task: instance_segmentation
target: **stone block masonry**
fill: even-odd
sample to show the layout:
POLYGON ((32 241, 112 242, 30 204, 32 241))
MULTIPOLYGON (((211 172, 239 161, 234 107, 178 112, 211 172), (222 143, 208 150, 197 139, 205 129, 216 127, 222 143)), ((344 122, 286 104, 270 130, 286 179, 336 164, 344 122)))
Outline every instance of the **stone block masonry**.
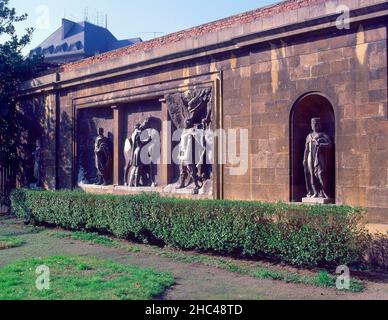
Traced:
MULTIPOLYGON (((239 177, 230 173, 233 164, 215 165, 213 169, 213 197, 238 200, 300 202, 306 194, 303 167, 303 150, 311 119, 318 117, 323 119, 323 127, 329 131, 334 144, 334 167, 332 173, 335 203, 366 207, 369 211, 368 221, 376 225, 388 225, 388 115, 387 38, 388 4, 385 0, 289 0, 281 3, 203 25, 78 62, 64 65, 52 75, 32 79, 23 84, 19 93, 20 109, 32 110, 36 122, 44 129, 42 135, 43 145, 51 156, 45 161, 44 174, 47 188, 71 188, 76 186, 78 146, 86 143, 78 141, 76 131, 79 112, 101 108, 123 108, 124 112, 111 112, 124 120, 122 132, 115 127, 113 132, 127 138, 130 127, 144 115, 157 117, 164 121, 169 119, 165 96, 206 87, 212 88, 213 125, 225 129, 248 130, 248 171, 239 177), (339 5, 344 5, 350 9, 349 28, 339 29, 337 24, 340 14, 336 12, 339 5), (159 105, 154 109, 146 109, 150 103, 159 105), (37 107, 28 108, 34 100, 37 107)), ((178 172, 172 166, 159 168, 158 183, 166 186, 178 172)), ((123 139, 116 138, 115 158, 121 157, 123 139)), ((120 170, 122 160, 116 160, 117 177, 121 176, 120 170)), ((117 118, 112 123, 119 124, 121 120, 117 118)))

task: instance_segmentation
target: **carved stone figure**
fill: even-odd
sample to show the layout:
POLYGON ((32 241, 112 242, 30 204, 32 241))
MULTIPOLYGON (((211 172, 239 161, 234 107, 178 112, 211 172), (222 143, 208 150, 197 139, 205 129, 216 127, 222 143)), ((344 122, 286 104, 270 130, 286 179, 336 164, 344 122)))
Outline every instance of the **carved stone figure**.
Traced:
POLYGON ((107 185, 111 179, 112 171, 113 158, 112 153, 110 140, 104 136, 104 129, 100 128, 98 131, 98 135, 95 141, 95 164, 97 171, 97 181, 96 185, 107 185))
POLYGON ((78 185, 87 184, 88 184, 88 181, 87 181, 84 168, 81 165, 78 172, 78 179, 77 177, 78 185))
POLYGON ((37 140, 36 142, 36 146, 35 150, 32 154, 34 163, 34 177, 35 181, 34 186, 38 187, 38 188, 42 186, 42 155, 41 144, 40 140, 37 140))
POLYGON ((194 194, 197 194, 201 187, 200 182, 200 178, 198 172, 198 167, 196 161, 196 131, 193 125, 193 120, 189 118, 186 122, 186 126, 182 134, 180 142, 179 150, 180 172, 180 177, 178 185, 178 189, 186 188, 186 181, 189 176, 194 183, 194 194))
POLYGON ((204 122, 208 127, 212 121, 212 108, 209 102, 211 98, 212 88, 206 88, 199 90, 188 90, 181 94, 177 95, 168 95, 166 99, 168 103, 168 108, 171 119, 175 126, 179 129, 184 129, 186 125, 186 120, 191 119, 194 125, 200 125, 204 122))
POLYGON ((308 192, 307 197, 308 198, 318 199, 316 198, 330 199, 330 176, 333 172, 330 172, 331 156, 333 145, 331 140, 327 134, 321 131, 321 118, 315 118, 311 120, 312 131, 308 136, 306 140, 304 159, 303 163, 305 171, 306 187, 308 192))
POLYGON ((180 175, 177 189, 183 189, 194 183, 193 193, 197 194, 204 184, 211 176, 212 166, 207 163, 207 150, 212 147, 206 133, 210 127, 212 120, 212 106, 210 102, 212 89, 210 88, 196 90, 188 90, 179 95, 179 99, 176 95, 170 95, 166 97, 170 116, 176 128, 183 130, 180 141, 178 158, 180 165, 180 175))
POLYGON ((182 100, 187 109, 189 115, 187 118, 192 120, 193 124, 199 124, 204 123, 207 127, 211 122, 211 111, 212 109, 208 107, 208 103, 210 98, 211 91, 210 87, 202 90, 198 92, 188 90, 182 94, 182 100))
POLYGON ((153 139, 150 137, 146 140, 142 140, 142 135, 143 131, 147 129, 147 120, 142 124, 136 124, 133 132, 130 139, 127 139, 125 144, 124 153, 126 159, 125 172, 124 180, 126 185, 130 187, 140 187, 140 178, 144 176, 146 167, 150 167, 149 172, 150 178, 152 182, 152 185, 155 185, 154 174, 153 175, 152 165, 144 165, 141 158, 142 151, 143 147, 149 143, 153 139), (130 170, 129 180, 128 178, 128 174, 130 170))

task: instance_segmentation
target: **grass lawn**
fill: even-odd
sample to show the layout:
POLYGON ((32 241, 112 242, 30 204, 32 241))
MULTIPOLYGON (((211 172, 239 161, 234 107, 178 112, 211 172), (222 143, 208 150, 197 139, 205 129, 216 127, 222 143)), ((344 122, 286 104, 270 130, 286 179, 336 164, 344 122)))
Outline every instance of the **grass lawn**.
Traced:
POLYGON ((36 258, 19 261, 6 266, 0 269, 0 300, 149 300, 161 294, 168 288, 174 284, 174 277, 169 273, 158 273, 150 269, 145 269, 129 265, 125 265, 89 257, 72 257, 56 256, 48 258, 36 258), (35 284, 38 276, 35 272, 37 267, 42 265, 49 267, 50 273, 50 289, 41 291, 37 289, 35 284))
POLYGON ((15 237, 12 237, 8 236, 6 237, 0 237, 0 250, 3 250, 11 248, 18 247, 24 244, 24 241, 21 240, 15 237))

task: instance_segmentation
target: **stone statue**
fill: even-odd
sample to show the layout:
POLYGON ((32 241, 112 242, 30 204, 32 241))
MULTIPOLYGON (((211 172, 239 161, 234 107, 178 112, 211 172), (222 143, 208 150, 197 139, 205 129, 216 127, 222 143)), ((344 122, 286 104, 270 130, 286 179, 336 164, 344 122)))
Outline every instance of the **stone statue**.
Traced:
POLYGON ((195 123, 204 123, 207 125, 209 125, 211 121, 211 111, 212 109, 208 107, 208 103, 210 98, 211 91, 210 87, 202 90, 198 92, 188 90, 182 94, 182 100, 189 114, 189 116, 185 119, 191 119, 195 123))
POLYGON ((34 186, 37 186, 35 187, 40 188, 42 185, 42 155, 41 144, 40 140, 37 140, 36 142, 36 146, 35 150, 32 154, 34 163, 34 178, 36 182, 35 182, 34 186))
POLYGON ((178 158, 180 170, 180 177, 176 189, 192 189, 191 184, 193 182, 193 193, 198 195, 200 188, 203 193, 209 188, 203 189, 205 185, 209 187, 208 180, 211 178, 212 166, 207 159, 210 154, 208 151, 212 149, 212 139, 209 138, 208 129, 211 129, 213 107, 211 102, 212 88, 207 88, 188 90, 182 93, 171 94, 166 97, 167 104, 170 117, 176 128, 182 130, 179 148, 179 153, 178 158))
MULTIPOLYGON (((130 139, 127 139, 125 146, 124 154, 126 159, 125 174, 124 180, 126 185, 130 187, 139 187, 140 183, 140 177, 144 176, 145 166, 142 162, 141 156, 142 148, 149 143, 152 139, 151 137, 145 141, 141 139, 142 132, 147 129, 147 120, 142 124, 136 124, 133 132, 130 139), (128 178, 128 173, 131 168, 129 179, 128 178)), ((150 168, 151 181, 153 175, 150 168)), ((155 182, 153 179, 152 183, 154 186, 155 182)))
POLYGON ((196 151, 195 153, 196 145, 196 130, 193 125, 193 121, 190 119, 186 120, 186 125, 181 137, 179 149, 179 154, 178 158, 180 162, 180 176, 178 185, 178 189, 182 189, 186 187, 186 181, 189 176, 194 183, 194 194, 198 194, 200 187, 200 178, 198 174, 198 168, 196 162, 196 151))
POLYGON ((210 102, 212 94, 212 88, 209 88, 197 90, 188 90, 183 93, 170 94, 166 96, 169 114, 173 123, 177 129, 184 129, 186 125, 186 120, 191 119, 194 125, 199 125, 204 122, 208 127, 212 121, 212 106, 210 102))
POLYGON ((95 164, 97 171, 97 177, 98 179, 96 185, 107 185, 111 179, 112 171, 113 158, 112 153, 110 140, 104 136, 104 129, 100 128, 98 131, 98 135, 95 141, 95 164))
POLYGON ((321 118, 315 118, 311 120, 312 132, 308 136, 306 140, 305 150, 303 164, 305 171, 306 187, 308 192, 307 197, 315 199, 320 198, 330 200, 330 179, 332 174, 330 166, 331 164, 331 154, 333 146, 332 142, 328 135, 321 131, 321 118))
POLYGON ((85 171, 84 167, 80 166, 78 173, 78 179, 77 177, 78 185, 88 184, 88 182, 86 178, 85 171))

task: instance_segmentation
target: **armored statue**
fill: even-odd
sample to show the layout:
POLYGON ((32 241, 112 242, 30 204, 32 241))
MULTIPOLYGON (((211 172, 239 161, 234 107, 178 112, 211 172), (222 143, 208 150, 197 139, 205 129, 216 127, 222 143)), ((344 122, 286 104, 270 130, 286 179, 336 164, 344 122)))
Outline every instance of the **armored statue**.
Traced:
POLYGON ((196 90, 188 90, 181 94, 178 99, 175 94, 167 96, 168 107, 170 116, 175 126, 182 131, 179 147, 179 153, 178 157, 180 169, 180 175, 178 184, 176 188, 179 189, 187 188, 191 183, 195 183, 193 191, 196 195, 211 175, 212 166, 207 163, 207 150, 212 148, 211 141, 207 136, 207 132, 210 127, 212 120, 212 106, 210 102, 212 89, 210 88, 196 90))
POLYGON ((305 150, 303 164, 305 171, 306 188, 308 193, 306 198, 317 198, 330 199, 330 175, 332 174, 330 166, 331 164, 331 154, 333 146, 331 139, 326 133, 322 132, 321 119, 319 118, 315 118, 311 120, 312 132, 308 136, 306 140, 305 150))
POLYGON ((150 167, 149 170, 150 180, 152 181, 152 185, 155 185, 154 176, 152 168, 152 164, 150 165, 144 165, 141 156, 143 147, 147 145, 153 139, 150 137, 146 140, 142 140, 142 134, 144 130, 147 130, 147 125, 148 121, 147 120, 141 124, 136 124, 133 132, 130 138, 126 140, 124 152, 124 155, 126 159, 125 172, 124 180, 126 185, 130 187, 140 187, 140 178, 144 179, 145 171, 146 167, 150 167), (129 170, 130 171, 129 180, 128 178, 129 170))
POLYGON ((100 128, 98 131, 98 135, 95 141, 95 164, 97 171, 97 180, 96 185, 107 185, 111 179, 112 171, 113 160, 111 144, 110 140, 104 136, 104 129, 100 128))
POLYGON ((186 188, 186 181, 189 176, 194 183, 194 192, 196 195, 201 187, 200 182, 200 177, 198 173, 198 166, 196 162, 196 145, 197 133, 195 127, 194 129, 193 120, 190 119, 186 120, 186 125, 181 137, 179 148, 179 154, 178 158, 180 162, 180 176, 178 185, 178 189, 186 188))
POLYGON ((209 108, 208 103, 210 98, 211 88, 206 88, 208 89, 203 89, 198 92, 188 90, 182 94, 182 99, 183 103, 186 108, 188 115, 185 119, 191 119, 193 123, 197 123, 198 124, 203 123, 209 125, 211 121, 211 108, 209 108))
POLYGON ((33 158, 34 166, 33 170, 35 183, 34 185, 39 188, 40 187, 42 186, 42 155, 41 144, 40 140, 37 140, 36 143, 36 147, 33 153, 32 154, 33 158))

